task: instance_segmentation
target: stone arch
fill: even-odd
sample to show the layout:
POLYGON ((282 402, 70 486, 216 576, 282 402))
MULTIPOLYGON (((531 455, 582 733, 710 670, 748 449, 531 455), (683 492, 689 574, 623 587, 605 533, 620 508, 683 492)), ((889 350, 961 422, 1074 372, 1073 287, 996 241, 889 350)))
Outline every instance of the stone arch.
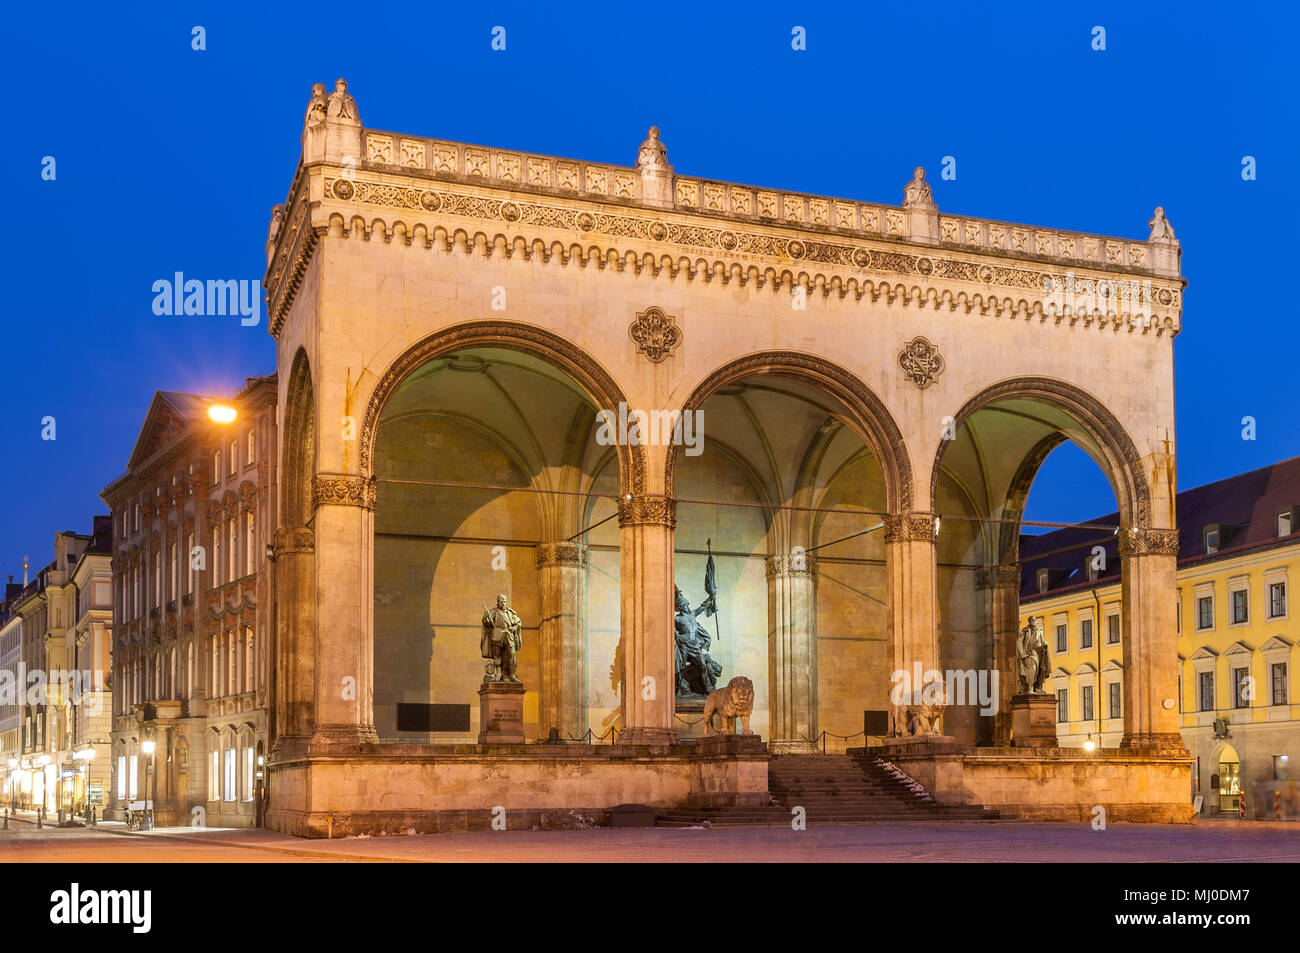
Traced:
MULTIPOLYGON (((967 401, 953 417, 953 427, 958 428, 977 411, 999 400, 1014 398, 1036 400, 1065 412, 1090 435, 1106 458, 1103 470, 1112 483, 1118 504, 1121 522, 1129 526, 1149 527, 1153 510, 1151 488, 1136 444, 1126 429, 1102 401, 1082 388, 1056 379, 1035 377, 1020 377, 1005 380, 986 387, 967 401)), ((941 439, 936 450, 930 476, 929 506, 932 512, 936 505, 940 469, 947 442, 941 439)), ((1023 485, 1026 495, 1036 469, 1031 472, 1022 467, 1017 482, 1023 485)), ((1033 453, 1040 464, 1052 447, 1040 445, 1033 453)))
MULTIPOLYGON (((373 477, 374 455, 378 426, 385 404, 408 375, 429 361, 459 349, 471 347, 495 347, 516 350, 554 364, 580 385, 600 408, 615 408, 627 399, 622 389, 610 374, 590 355, 561 336, 539 327, 514 322, 474 321, 451 326, 425 337, 402 352, 383 373, 371 394, 361 423, 359 472, 366 479, 373 477)), ((644 446, 618 446, 620 493, 643 494, 646 484, 646 452, 644 446)))
POLYGON ((294 357, 287 390, 281 478, 281 525, 290 528, 306 526, 312 518, 312 484, 315 472, 315 407, 310 362, 304 349, 300 348, 294 357))
MULTIPOLYGON (((810 354, 785 351, 762 351, 736 359, 710 372, 691 392, 683 404, 683 412, 697 410, 715 391, 748 377, 766 375, 785 376, 814 385, 838 399, 849 412, 849 424, 877 457, 884 477, 887 505, 891 513, 911 512, 914 497, 912 465, 903 435, 883 401, 856 375, 834 363, 810 354)), ((672 497, 677 447, 670 444, 666 451, 665 480, 666 494, 672 497)))

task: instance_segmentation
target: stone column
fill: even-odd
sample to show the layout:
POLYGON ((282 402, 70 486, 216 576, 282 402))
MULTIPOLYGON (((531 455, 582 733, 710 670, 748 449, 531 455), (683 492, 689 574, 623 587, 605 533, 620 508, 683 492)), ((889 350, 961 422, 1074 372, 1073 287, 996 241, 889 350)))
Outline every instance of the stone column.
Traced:
POLYGON ((581 738, 588 729, 587 704, 588 691, 586 614, 589 555, 586 544, 573 542, 540 543, 537 549, 541 614, 539 625, 539 728, 544 738, 552 727, 558 728, 561 737, 581 738))
POLYGON ((623 664, 623 713, 625 729, 618 742, 630 744, 672 744, 678 741, 674 725, 675 691, 675 648, 673 602, 675 500, 665 496, 646 495, 619 499, 621 616, 620 630, 623 664))
POLYGON ((304 743, 311 737, 313 722, 315 635, 315 542, 312 530, 301 528, 277 530, 274 537, 275 619, 274 673, 275 725, 275 745, 304 743))
POLYGON ((817 614, 816 579, 816 557, 805 553, 794 556, 774 555, 767 558, 769 641, 769 750, 773 753, 805 753, 817 750, 818 723, 817 658, 816 628, 817 614))
POLYGON ((312 745, 377 742, 373 721, 373 514, 376 498, 375 481, 352 475, 316 475, 314 493, 316 556, 315 697, 312 745))
MULTIPOLYGON (((884 520, 884 534, 889 604, 889 638, 892 672, 906 671, 910 689, 916 691, 924 687, 915 683, 918 671, 922 678, 927 671, 938 669, 936 550, 933 514, 927 513, 888 514, 884 520)), ((897 724, 897 708, 890 699, 890 735, 900 734, 902 726, 897 724)), ((896 683, 890 682, 885 689, 892 693, 896 683)))
POLYGON ((1011 696, 1016 694, 1017 678, 1016 640, 1018 635, 1018 616, 1021 570, 1019 564, 1011 564, 977 570, 976 585, 985 605, 989 653, 986 663, 992 671, 998 672, 997 711, 993 718, 982 721, 978 737, 996 746, 1008 746, 1011 742, 1011 696))
POLYGON ((1176 756, 1188 756, 1179 729, 1180 716, 1177 703, 1178 671, 1176 607, 1176 567, 1179 538, 1177 529, 1122 528, 1118 541, 1122 577, 1123 633, 1123 705, 1124 727, 1121 748, 1155 748, 1176 756))

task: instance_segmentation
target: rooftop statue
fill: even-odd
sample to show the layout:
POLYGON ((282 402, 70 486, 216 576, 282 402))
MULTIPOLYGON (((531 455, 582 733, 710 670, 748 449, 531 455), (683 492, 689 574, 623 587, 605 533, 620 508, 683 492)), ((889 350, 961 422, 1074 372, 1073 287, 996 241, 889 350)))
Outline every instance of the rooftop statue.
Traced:
POLYGON ((1165 214, 1163 207, 1157 206, 1154 211, 1153 218, 1148 221, 1151 230, 1148 240, 1164 240, 1171 241, 1175 240, 1175 233, 1165 214))
POLYGON ((919 166, 914 169, 914 177, 905 187, 902 208, 931 209, 935 208, 931 188, 925 181, 925 171, 923 167, 919 166))
POLYGON ((340 120, 360 124, 359 115, 354 98, 347 91, 346 79, 340 78, 336 81, 335 92, 329 95, 327 103, 327 117, 332 120, 340 120))

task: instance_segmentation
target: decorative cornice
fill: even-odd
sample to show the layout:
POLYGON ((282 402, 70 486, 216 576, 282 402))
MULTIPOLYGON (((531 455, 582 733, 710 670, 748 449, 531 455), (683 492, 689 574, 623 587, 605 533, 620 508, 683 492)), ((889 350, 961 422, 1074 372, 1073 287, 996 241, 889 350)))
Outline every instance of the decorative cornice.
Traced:
POLYGON ((561 566, 579 568, 586 568, 589 564, 589 553, 588 548, 584 543, 562 542, 542 543, 538 544, 536 552, 536 564, 539 569, 550 566, 561 566))
POLYGON ((1180 548, 1180 531, 1176 529, 1158 529, 1139 527, 1122 528, 1117 536, 1118 553, 1121 558, 1130 556, 1151 555, 1178 556, 1180 548))
POLYGON ((905 514, 891 514, 884 517, 883 537, 886 543, 902 541, 921 541, 935 543, 936 536, 934 515, 927 513, 907 513, 905 514))
POLYGON ((374 510, 376 503, 376 484, 374 480, 356 476, 345 475, 341 476, 317 475, 314 480, 313 489, 313 504, 315 509, 323 505, 336 505, 360 507, 369 510, 374 510))
MULTIPOLYGON (((591 195, 559 195, 563 203, 524 200, 514 189, 491 196, 436 180, 405 185, 325 169, 322 202, 308 206, 305 170, 295 182, 291 213, 264 282, 269 298, 270 332, 277 337, 319 235, 337 229, 337 234, 398 241, 497 256, 625 269, 771 287, 773 291, 798 285, 811 291, 912 305, 1061 323, 1176 334, 1180 326, 1182 278, 1155 276, 1121 251, 1131 246, 1136 259, 1146 263, 1146 244, 1081 235, 1059 243, 1053 230, 942 218, 940 249, 910 244, 889 213, 905 219, 904 211, 883 208, 880 229, 840 226, 767 215, 736 215, 683 202, 667 212, 591 195), (455 220, 495 222, 502 231, 471 234, 455 220), (1036 258, 1066 260, 1081 272, 1034 267, 1036 258), (401 210, 401 217, 388 221, 374 217, 374 206, 401 210), (1039 254, 1038 241, 1050 237, 1043 249, 1074 248, 1070 256, 1039 254), (1119 315, 1108 282, 1122 287, 1124 315, 1119 315), (968 240, 974 234, 999 237, 997 248, 968 240), (676 246, 672 255, 647 251, 646 244, 676 246), (562 244, 554 240, 555 231, 570 231, 575 240, 562 244), (1120 274, 1142 274, 1141 281, 1118 280, 1120 274), (311 227, 306 220, 315 210, 321 221, 311 227), (982 289, 941 287, 945 281, 982 289), (955 233, 944 224, 957 222, 955 233)), ((479 177, 465 182, 479 189, 505 186, 479 177)), ((424 178, 407 170, 397 170, 408 182, 424 178)))
POLYGON ((664 496, 636 496, 629 498, 625 496, 618 500, 618 521, 620 526, 646 524, 663 525, 675 528, 676 518, 676 499, 664 496))

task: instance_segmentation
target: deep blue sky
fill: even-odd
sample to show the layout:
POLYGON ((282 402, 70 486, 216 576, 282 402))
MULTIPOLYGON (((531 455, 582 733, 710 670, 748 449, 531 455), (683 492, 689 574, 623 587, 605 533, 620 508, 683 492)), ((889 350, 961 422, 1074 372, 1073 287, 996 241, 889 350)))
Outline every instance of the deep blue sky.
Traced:
MULTIPOLYGON (((155 317, 151 282, 180 270, 193 277, 261 279, 268 212, 288 191, 311 83, 347 76, 367 126, 630 165, 650 123, 661 125, 670 160, 681 173, 896 204, 915 164, 929 168, 937 203, 946 211, 1141 239, 1154 205, 1163 203, 1182 243, 1189 286, 1176 355, 1180 486, 1185 488, 1300 453, 1294 370, 1295 336, 1289 302, 1297 193, 1295 6, 1101 3, 897 4, 626 4, 223 4, 20 4, 7 11, 1 50, 8 80, 6 148, 0 152, 8 211, 4 240, 6 304, 0 573, 19 573, 23 554, 44 566, 56 528, 87 532, 102 488, 122 471, 155 388, 225 393, 274 366, 274 348, 264 323, 244 329, 235 318, 155 317), (938 180, 944 155, 957 157, 957 181, 938 180), (808 50, 791 51, 791 27, 807 28, 808 50), (207 28, 207 51, 191 51, 192 26, 207 28), (1258 419, 1258 440, 1241 440, 1242 416, 1258 419), (490 50, 490 30, 507 29, 507 52, 490 50), (1107 28, 1106 52, 1090 49, 1094 25, 1107 28), (1258 180, 1240 178, 1245 154, 1258 160, 1258 180), (40 179, 44 155, 57 158, 57 180, 40 179), (57 440, 41 441, 41 418, 57 420, 57 440)), ((1110 489, 1086 457, 1061 451, 1050 459, 1031 497, 1031 519, 1082 520, 1114 509, 1110 489)))

